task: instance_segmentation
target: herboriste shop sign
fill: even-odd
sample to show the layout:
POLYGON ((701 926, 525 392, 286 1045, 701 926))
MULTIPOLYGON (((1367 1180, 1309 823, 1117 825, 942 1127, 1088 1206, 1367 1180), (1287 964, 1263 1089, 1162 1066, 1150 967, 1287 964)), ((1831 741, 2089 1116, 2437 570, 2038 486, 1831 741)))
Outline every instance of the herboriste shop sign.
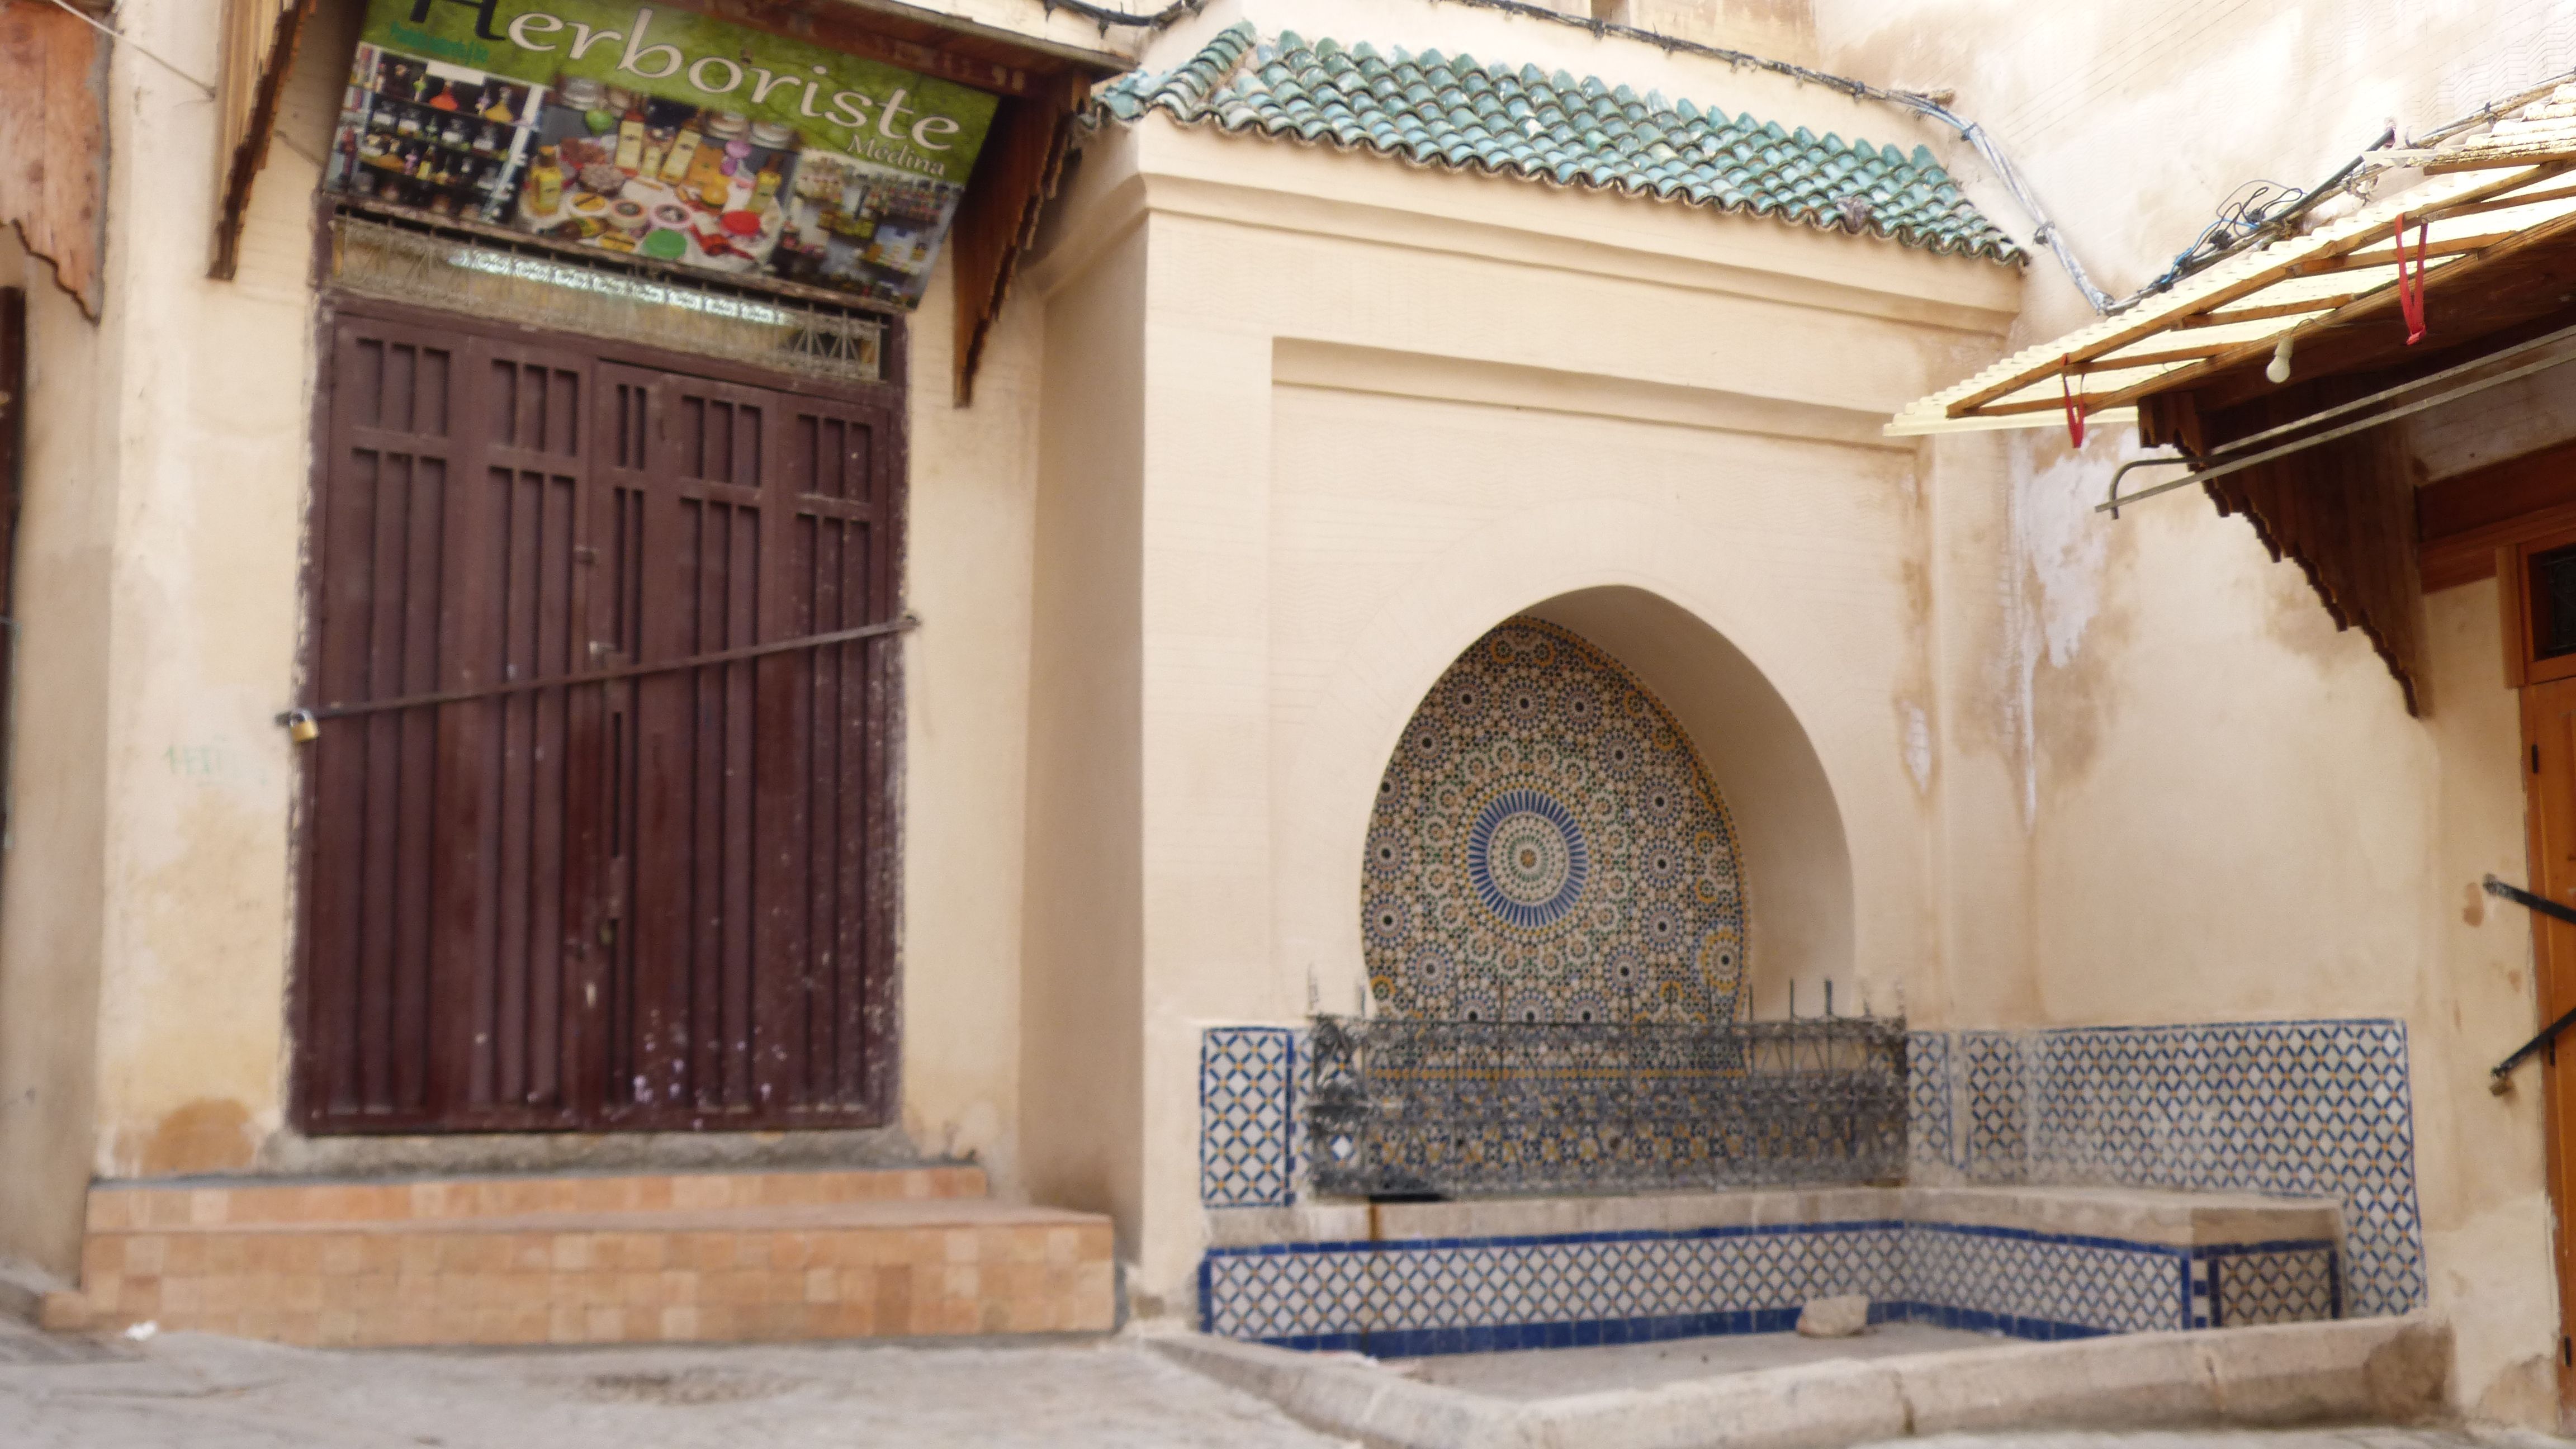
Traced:
POLYGON ((372 0, 352 71, 327 184, 343 192, 659 261, 833 288, 908 307, 917 304, 995 114, 995 96, 879 62, 636 0, 372 0))

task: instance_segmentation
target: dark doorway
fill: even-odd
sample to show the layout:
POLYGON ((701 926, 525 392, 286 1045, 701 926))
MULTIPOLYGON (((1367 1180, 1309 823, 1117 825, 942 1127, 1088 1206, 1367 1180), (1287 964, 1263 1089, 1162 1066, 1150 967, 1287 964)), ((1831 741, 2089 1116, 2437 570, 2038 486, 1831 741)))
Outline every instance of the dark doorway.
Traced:
POLYGON ((896 620, 903 466, 901 389, 832 386, 388 304, 341 302, 327 328, 310 535, 307 699, 350 707, 304 749, 297 1103, 308 1132, 762 1129, 881 1125, 893 1110, 893 822, 889 807, 897 685, 893 632, 832 638, 896 620))

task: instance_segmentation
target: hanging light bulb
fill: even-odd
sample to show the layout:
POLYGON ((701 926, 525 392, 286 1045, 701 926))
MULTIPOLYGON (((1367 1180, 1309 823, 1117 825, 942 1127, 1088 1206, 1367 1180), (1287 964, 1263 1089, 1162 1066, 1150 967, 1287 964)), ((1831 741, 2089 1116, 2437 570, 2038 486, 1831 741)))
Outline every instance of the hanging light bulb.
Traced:
POLYGON ((2272 358, 2265 368, 2265 375, 2271 383, 2278 385, 2286 383, 2292 377, 2292 360, 2294 337, 2286 334, 2276 346, 2272 358))

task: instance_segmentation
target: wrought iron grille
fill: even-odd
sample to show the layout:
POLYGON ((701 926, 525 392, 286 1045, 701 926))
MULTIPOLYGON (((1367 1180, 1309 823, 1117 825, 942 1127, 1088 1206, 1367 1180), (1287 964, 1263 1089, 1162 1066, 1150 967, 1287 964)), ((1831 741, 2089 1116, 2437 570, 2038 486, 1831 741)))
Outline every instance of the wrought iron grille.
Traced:
POLYGON ((1463 1197, 1783 1184, 1813 1185, 1893 1181, 1904 1174, 1907 1038, 1902 1020, 1843 1018, 1701 1026, 1433 1021, 1325 1016, 1314 1019, 1305 1121, 1312 1186, 1329 1195, 1463 1197))
POLYGON ((362 212, 345 202, 332 220, 331 281, 349 292, 722 358, 827 381, 873 383, 882 378, 885 325, 874 314, 794 297, 728 289, 719 278, 697 279, 644 270, 606 254, 586 255, 556 245, 496 236, 487 229, 471 232, 362 212))

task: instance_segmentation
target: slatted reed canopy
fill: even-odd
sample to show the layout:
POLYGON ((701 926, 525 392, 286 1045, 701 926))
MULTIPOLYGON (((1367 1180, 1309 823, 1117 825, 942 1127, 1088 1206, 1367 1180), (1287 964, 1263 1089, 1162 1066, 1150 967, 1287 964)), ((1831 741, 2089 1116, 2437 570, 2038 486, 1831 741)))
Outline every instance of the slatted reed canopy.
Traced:
POLYGON ((2576 87, 2568 87, 2488 129, 2431 151, 2374 153, 2373 161, 2392 171, 2420 165, 2425 179, 2311 231, 2233 256, 2132 308, 2020 353, 1902 410, 1886 430, 1893 435, 2059 424, 2070 399, 2095 421, 2127 421, 2144 399, 2186 390, 2202 395, 2203 411, 2263 395, 2275 386, 2263 374, 2281 342, 2290 341, 2292 377, 2306 379, 2384 368, 2484 340, 2561 308, 2576 264, 2576 87), (2410 349, 2399 287, 2401 230, 2409 274, 2421 249, 2428 335, 2410 349))
POLYGON ((2500 119, 2471 128, 2430 149, 2370 152, 2362 178, 2376 193, 2370 204, 2230 256, 2138 305, 2013 356, 1898 413, 1885 430, 1895 436, 1993 428, 2070 426, 2070 413, 2097 422, 2136 420, 2142 445, 2175 449, 2158 486, 2200 482, 2223 514, 2243 514, 2275 557, 2297 562, 2338 627, 2360 627, 2397 680, 2410 713, 2427 713, 2421 595, 2425 583, 2415 470, 2400 430, 2379 423, 2576 355, 2576 85, 2493 107, 2500 119))

